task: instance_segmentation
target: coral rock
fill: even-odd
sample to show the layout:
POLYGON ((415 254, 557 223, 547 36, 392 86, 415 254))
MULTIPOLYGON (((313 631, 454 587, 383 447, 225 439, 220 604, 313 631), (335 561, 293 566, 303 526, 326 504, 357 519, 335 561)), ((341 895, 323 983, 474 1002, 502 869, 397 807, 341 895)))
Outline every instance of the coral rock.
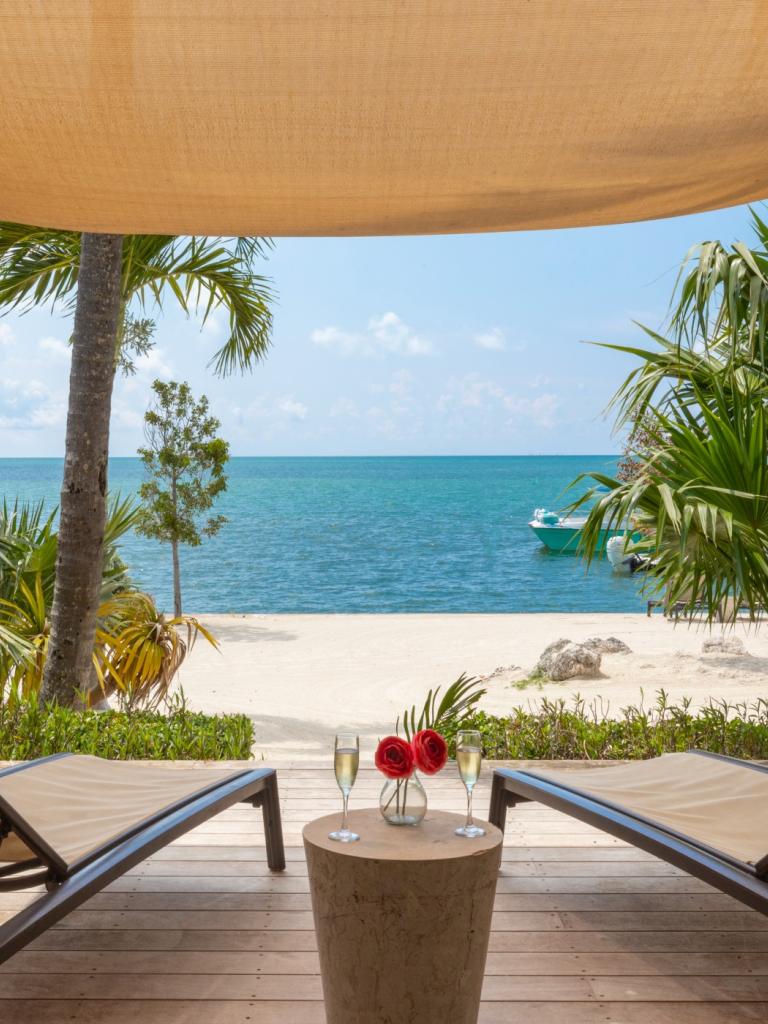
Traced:
POLYGON ((602 654, 628 654, 632 653, 631 649, 626 643, 615 637, 611 636, 606 638, 596 637, 591 637, 584 641, 585 646, 597 651, 602 654))
POLYGON ((593 677, 599 674, 601 659, 601 653, 593 648, 564 639, 560 639, 547 647, 542 654, 534 673, 545 676, 554 681, 560 681, 580 677, 593 677))
POLYGON ((744 656, 748 653, 741 639, 737 637, 730 637, 720 636, 718 637, 712 637, 704 641, 702 645, 702 653, 707 654, 729 654, 733 655, 744 656))

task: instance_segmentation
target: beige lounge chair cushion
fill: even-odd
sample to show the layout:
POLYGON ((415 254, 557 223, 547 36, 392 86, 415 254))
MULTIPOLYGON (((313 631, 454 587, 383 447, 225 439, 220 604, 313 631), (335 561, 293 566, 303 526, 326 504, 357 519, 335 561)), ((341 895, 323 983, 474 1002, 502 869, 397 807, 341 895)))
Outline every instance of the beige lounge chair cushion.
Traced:
MULTIPOLYGON (((242 775, 242 769, 180 769, 122 761, 110 761, 91 756, 75 755, 49 761, 0 778, 0 796, 40 835, 68 866, 132 827, 183 799, 216 783, 242 775)), ((0 845, 0 861, 15 861, 31 856, 22 842, 11 833, 0 845)))
POLYGON ((669 828, 745 863, 755 865, 768 854, 768 773, 718 759, 691 753, 673 753, 649 760, 614 766, 574 770, 556 769, 537 769, 530 774, 605 801, 669 828))

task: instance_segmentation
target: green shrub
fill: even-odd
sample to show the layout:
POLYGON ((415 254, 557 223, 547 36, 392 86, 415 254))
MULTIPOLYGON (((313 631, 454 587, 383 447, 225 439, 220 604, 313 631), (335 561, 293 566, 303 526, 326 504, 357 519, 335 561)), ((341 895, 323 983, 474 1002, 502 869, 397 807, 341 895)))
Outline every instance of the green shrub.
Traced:
POLYGON ((768 700, 760 699, 750 706, 714 700, 696 711, 692 711, 692 701, 686 697, 678 704, 670 704, 663 689, 651 709, 631 706, 621 710, 619 717, 607 717, 599 704, 587 705, 577 696, 568 707, 564 700, 551 701, 543 698, 538 709, 515 708, 507 717, 497 717, 478 711, 459 721, 454 721, 444 730, 452 757, 455 751, 455 736, 457 728, 472 728, 481 731, 485 758, 494 759, 606 759, 645 759, 665 753, 695 748, 750 759, 768 759, 768 700))
POLYGON ((56 705, 41 707, 33 701, 0 706, 0 760, 28 760, 61 752, 91 754, 110 759, 195 760, 246 760, 252 757, 253 723, 245 714, 211 715, 188 711, 183 705, 172 707, 167 714, 151 711, 79 711, 56 705))

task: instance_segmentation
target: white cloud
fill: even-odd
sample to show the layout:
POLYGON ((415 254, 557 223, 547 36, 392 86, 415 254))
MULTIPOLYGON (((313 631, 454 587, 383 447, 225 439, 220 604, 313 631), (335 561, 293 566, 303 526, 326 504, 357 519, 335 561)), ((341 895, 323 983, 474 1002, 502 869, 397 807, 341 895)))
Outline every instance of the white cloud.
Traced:
POLYGON ((498 351, 504 351, 506 348, 506 338, 504 333, 500 327, 493 327, 487 331, 476 334, 473 339, 476 346, 487 350, 498 351))
POLYGON ((119 428, 134 429, 142 427, 144 422, 143 415, 123 399, 119 397, 114 397, 112 404, 112 421, 113 425, 119 428))
POLYGON ((66 403, 63 396, 50 390, 46 385, 35 379, 22 381, 7 378, 0 380, 0 428, 9 429, 32 430, 62 426, 66 417, 66 403))
POLYGON ((0 323, 0 348, 5 346, 10 347, 15 344, 15 335, 10 325, 6 323, 0 323))
POLYGON ((413 374, 409 371, 404 369, 396 372, 392 375, 389 386, 389 392, 401 400, 406 399, 410 397, 414 380, 413 374))
POLYGON ((388 436, 394 434, 396 430, 396 425, 394 421, 386 410, 378 406, 371 406, 366 411, 366 416, 371 428, 376 434, 388 436))
POLYGON ((538 427, 545 429, 552 429, 556 424, 556 414, 561 404, 557 395, 552 393, 544 393, 532 399, 527 397, 506 396, 504 402, 506 408, 514 414, 515 419, 508 421, 510 425, 519 425, 520 419, 530 420, 538 427))
POLYGON ((340 398, 331 405, 329 412, 330 416, 334 418, 351 418, 356 419, 360 417, 360 412, 356 403, 347 398, 340 398))
POLYGON ((369 319, 366 329, 360 332, 350 332, 333 325, 313 330, 310 335, 311 341, 315 344, 336 350, 346 354, 374 355, 379 354, 401 354, 411 356, 422 356, 431 354, 434 350, 432 342, 420 336, 394 312, 390 311, 380 315, 374 315, 369 319))
POLYGON ((294 399, 291 395, 277 401, 276 406, 278 410, 286 415, 291 419, 298 420, 306 420, 308 413, 308 407, 303 403, 294 399))
POLYGON ((135 361, 135 366, 137 374, 168 379, 172 378, 173 372, 173 367, 166 359, 165 355, 162 349, 158 347, 154 347, 147 352, 136 357, 135 361))
POLYGON ((219 313, 212 311, 207 318, 201 322, 200 330, 202 334, 214 337, 220 336, 223 332, 223 328, 219 313))
POLYGON ((544 387, 545 387, 551 383, 551 378, 542 373, 539 373, 529 380, 528 385, 532 390, 539 390, 544 387))
POLYGON ((431 342, 418 336, 396 313, 390 311, 380 316, 371 317, 368 324, 368 331, 384 350, 391 352, 403 352, 410 355, 424 355, 429 354, 434 350, 431 342))
POLYGON ((174 369, 172 364, 167 358, 163 349, 159 347, 154 347, 147 352, 137 356, 134 360, 135 374, 122 377, 119 381, 120 390, 125 394, 140 393, 143 397, 148 394, 149 385, 156 379, 171 380, 174 375, 174 369))
POLYGON ((228 408, 222 419, 234 422, 238 427, 247 429, 248 425, 256 422, 260 424, 259 430, 265 431, 265 436, 276 429, 284 429, 292 422, 304 422, 309 416, 309 407, 292 395, 279 396, 259 395, 244 407, 235 405, 228 408))
POLYGON ((310 338, 313 343, 324 347, 333 348, 346 353, 352 353, 360 350, 367 340, 364 335, 350 333, 342 330, 335 326, 327 326, 327 327, 314 330, 310 333, 310 338))
POLYGON ((479 413, 501 410, 512 415, 507 421, 508 426, 519 426, 521 420, 527 420, 542 429, 550 429, 556 425, 556 413, 561 403, 559 397, 553 393, 543 393, 533 398, 525 395, 518 395, 507 391, 494 381, 483 378, 475 372, 461 378, 449 381, 447 388, 440 396, 437 403, 438 411, 445 412, 454 410, 458 407, 475 410, 479 413))
POLYGON ((71 357, 71 346, 67 343, 56 337, 51 336, 40 339, 39 346, 40 349, 51 354, 55 359, 68 361, 71 357))

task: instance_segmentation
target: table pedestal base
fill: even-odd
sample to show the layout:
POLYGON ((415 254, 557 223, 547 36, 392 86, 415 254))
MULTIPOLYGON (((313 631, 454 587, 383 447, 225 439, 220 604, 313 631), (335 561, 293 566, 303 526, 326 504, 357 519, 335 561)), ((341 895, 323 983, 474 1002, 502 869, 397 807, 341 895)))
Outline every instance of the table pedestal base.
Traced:
POLYGON ((364 838, 351 850, 321 839, 336 822, 335 816, 309 825, 305 831, 305 843, 328 1024, 476 1024, 501 852, 500 833, 488 825, 489 836, 478 840, 453 837, 453 829, 463 821, 459 815, 434 812, 420 826, 397 828, 383 822, 377 811, 359 811, 350 816, 350 826, 364 838))

